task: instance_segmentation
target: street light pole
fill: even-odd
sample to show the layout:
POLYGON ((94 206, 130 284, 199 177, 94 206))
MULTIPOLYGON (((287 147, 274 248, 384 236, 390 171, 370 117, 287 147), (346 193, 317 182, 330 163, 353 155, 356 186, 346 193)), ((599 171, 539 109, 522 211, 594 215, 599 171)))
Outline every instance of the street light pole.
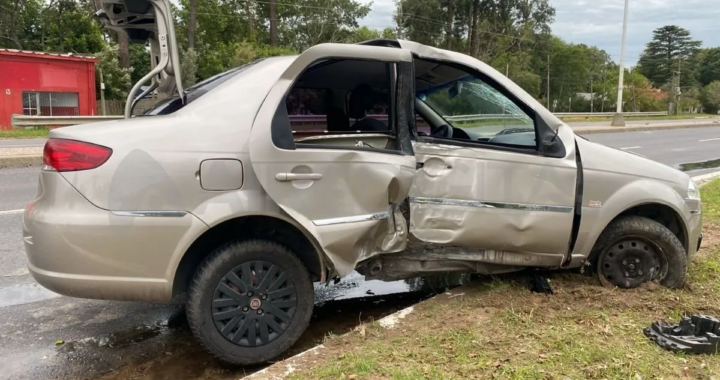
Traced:
POLYGON ((625 126, 624 120, 622 114, 622 100, 624 80, 624 72, 625 50, 625 46, 627 23, 628 6, 629 0, 625 0, 624 9, 623 25, 621 47, 621 55, 619 67, 620 67, 619 74, 618 88, 617 107, 616 112, 611 123, 611 126, 616 126, 621 127, 625 126))

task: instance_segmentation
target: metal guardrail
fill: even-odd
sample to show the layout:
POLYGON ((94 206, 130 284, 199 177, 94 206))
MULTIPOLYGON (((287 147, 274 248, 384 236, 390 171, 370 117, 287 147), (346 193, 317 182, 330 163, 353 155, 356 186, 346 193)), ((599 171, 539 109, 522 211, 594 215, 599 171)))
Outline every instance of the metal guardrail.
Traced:
POLYGON ((116 116, 32 116, 16 114, 11 115, 11 122, 13 127, 46 126, 67 126, 81 124, 85 124, 105 121, 118 120, 124 117, 120 115, 116 116))
MULTIPOLYGON (((38 126, 52 126, 57 127, 124 119, 122 115, 104 116, 33 116, 13 114, 11 118, 12 127, 16 128, 38 126)), ((471 115, 445 116, 445 120, 463 122, 483 120, 508 119, 518 118, 511 114, 479 114, 471 115)), ((290 121, 294 124, 314 124, 326 122, 326 115, 290 115, 290 121)), ((559 117, 598 117, 613 116, 614 112, 591 112, 586 113, 554 113, 559 117)), ((669 112, 626 112, 622 114, 625 116, 666 116, 669 112)), ((367 115, 380 120, 387 120, 387 115, 367 115)))
MULTIPOLYGON (((615 115, 615 112, 588 112, 586 113, 554 113, 555 116, 560 117, 611 117, 615 115)), ((623 112, 623 116, 667 116, 669 112, 665 111, 658 112, 623 112)))

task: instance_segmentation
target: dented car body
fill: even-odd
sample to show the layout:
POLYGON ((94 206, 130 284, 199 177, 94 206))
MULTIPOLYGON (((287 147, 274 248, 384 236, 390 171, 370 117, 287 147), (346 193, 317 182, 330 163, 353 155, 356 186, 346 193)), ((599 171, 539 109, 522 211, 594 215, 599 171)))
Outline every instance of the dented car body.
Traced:
POLYGON ((602 283, 629 288, 654 279, 674 288, 683 283, 686 264, 700 246, 702 218, 698 188, 686 174, 634 154, 602 146, 580 137, 526 92, 490 66, 468 55, 401 40, 382 40, 356 44, 320 44, 296 56, 266 57, 185 89, 179 79, 173 29, 153 16, 170 10, 166 0, 104 0, 100 15, 109 27, 145 30, 134 34, 150 40, 154 58, 153 70, 145 79, 170 96, 145 115, 132 117, 132 97, 126 119, 51 130, 37 198, 25 209, 24 234, 29 270, 39 283, 56 292, 74 297, 163 302, 188 291, 192 329, 209 350, 228 362, 247 364, 275 357, 297 339, 309 320, 306 281, 326 282, 357 270, 370 278, 392 280, 445 271, 467 271, 490 274, 533 268, 575 268, 593 266, 602 283), (322 94, 323 117, 308 124, 290 112, 317 97, 306 94, 322 94), (296 259, 303 272, 291 267, 296 259), (131 20, 146 20, 139 27, 131 20), (85 155, 72 156, 79 148, 85 155))

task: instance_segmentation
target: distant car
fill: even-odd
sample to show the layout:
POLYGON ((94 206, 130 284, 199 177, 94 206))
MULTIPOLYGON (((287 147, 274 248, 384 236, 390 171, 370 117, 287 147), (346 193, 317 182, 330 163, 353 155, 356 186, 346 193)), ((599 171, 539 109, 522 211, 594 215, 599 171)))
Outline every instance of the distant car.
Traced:
POLYGON ((51 130, 45 150, 38 197, 25 209, 24 238, 30 272, 40 284, 63 295, 96 299, 165 302, 187 292, 187 314, 193 333, 209 351, 224 361, 244 365, 272 360, 292 346, 307 327, 313 308, 313 282, 327 282, 357 271, 372 279, 393 280, 440 272, 459 271, 493 274, 532 268, 585 268, 595 272, 603 284, 629 289, 654 280, 672 289, 684 285, 687 264, 701 244, 701 202, 698 188, 686 174, 640 156, 586 141, 500 72, 467 55, 400 40, 381 40, 355 44, 320 44, 298 55, 260 59, 184 90, 178 75, 177 48, 167 0, 103 0, 104 11, 97 13, 110 27, 127 28, 133 41, 149 39, 158 63, 146 79, 155 78, 153 86, 174 94, 143 116, 51 130), (315 116, 290 116, 287 97, 311 110, 315 116), (418 117, 430 128, 425 133, 415 128, 418 117), (368 110, 388 110, 386 115, 368 117, 368 110))

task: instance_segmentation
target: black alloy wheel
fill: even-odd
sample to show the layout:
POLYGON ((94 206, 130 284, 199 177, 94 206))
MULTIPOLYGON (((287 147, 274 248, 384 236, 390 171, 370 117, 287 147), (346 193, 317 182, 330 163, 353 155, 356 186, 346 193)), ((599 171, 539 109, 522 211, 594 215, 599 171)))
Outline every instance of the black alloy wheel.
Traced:
POLYGON ((216 287, 212 303, 212 313, 215 326, 228 341, 244 347, 252 347, 264 345, 276 339, 285 332, 295 313, 297 301, 296 289, 293 282, 280 267, 266 261, 251 261, 239 265, 225 275, 216 287))
POLYGON ((295 254, 283 245, 263 240, 251 240, 231 243, 213 252, 203 263, 197 271, 190 286, 186 308, 189 325, 199 342, 214 356, 227 363, 235 365, 256 365, 275 359, 295 344, 307 327, 312 314, 314 302, 314 288, 308 270, 295 254))

